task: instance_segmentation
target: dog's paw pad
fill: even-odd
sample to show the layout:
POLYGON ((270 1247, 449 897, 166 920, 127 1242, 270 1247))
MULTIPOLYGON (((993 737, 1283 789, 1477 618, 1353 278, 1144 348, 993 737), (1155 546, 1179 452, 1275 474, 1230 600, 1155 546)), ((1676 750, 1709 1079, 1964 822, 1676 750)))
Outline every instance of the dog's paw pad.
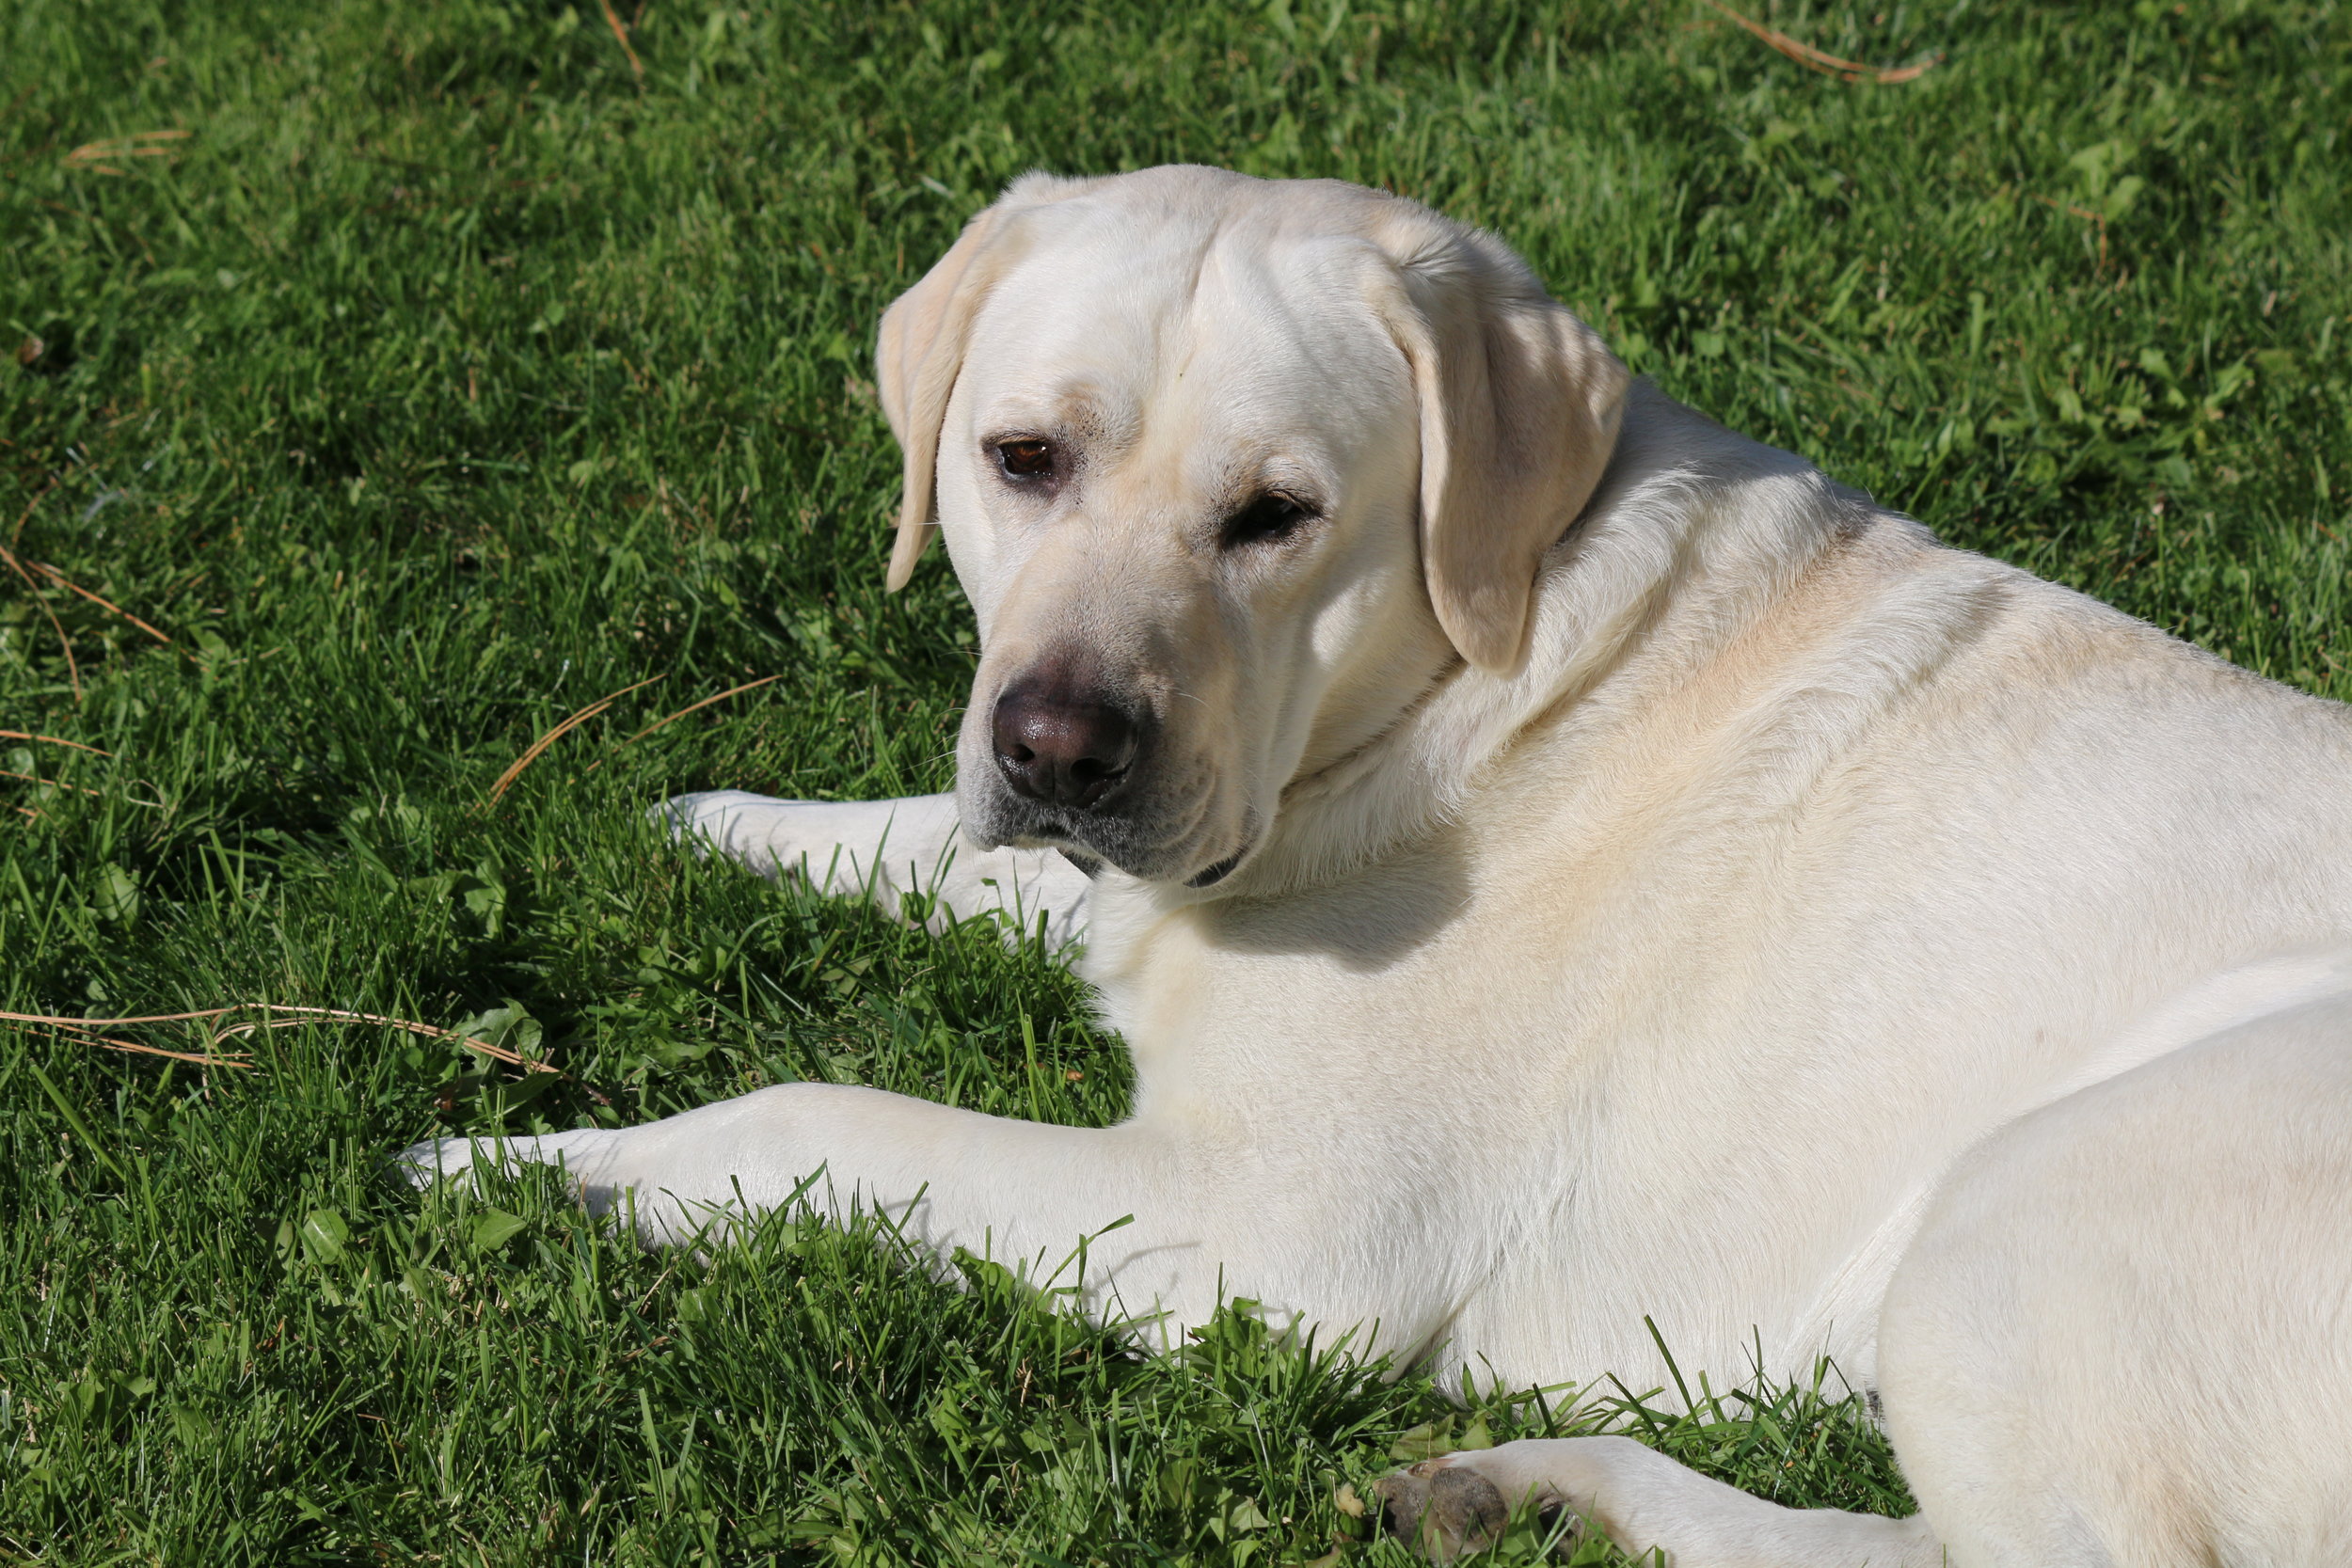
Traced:
POLYGON ((1508 1522, 1509 1509, 1498 1487, 1472 1469, 1430 1461, 1384 1478, 1375 1487, 1383 1500, 1386 1525, 1392 1535, 1418 1547, 1436 1563, 1450 1564, 1464 1555, 1484 1549, 1499 1537, 1508 1522))

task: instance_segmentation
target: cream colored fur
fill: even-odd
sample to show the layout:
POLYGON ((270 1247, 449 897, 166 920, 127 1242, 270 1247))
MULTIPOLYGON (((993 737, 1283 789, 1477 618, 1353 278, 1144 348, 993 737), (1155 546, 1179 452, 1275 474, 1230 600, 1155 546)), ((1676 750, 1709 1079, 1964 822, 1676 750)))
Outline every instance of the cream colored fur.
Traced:
MULTIPOLYGON (((1491 241, 1376 193, 1176 167, 1093 182, 1021 182, 884 327, 884 398, 911 450, 901 576, 936 519, 981 624, 984 649, 954 798, 842 806, 718 794, 672 802, 674 821, 750 863, 891 894, 936 883, 957 913, 1003 905, 1071 940, 1136 1063, 1134 1116, 1100 1131, 1025 1125, 854 1087, 786 1085, 641 1128, 518 1140, 512 1154, 564 1161, 600 1205, 630 1192, 649 1240, 679 1236, 720 1205, 779 1203, 821 1168, 814 1202, 902 1214, 910 1237, 1055 1271, 1091 1232, 1083 1304, 1164 1343, 1232 1295, 1488 1380, 1663 1382, 1646 1319, 1689 1370, 1803 1376, 1823 1354, 1883 1406, 1924 1513, 1907 1524, 1782 1510, 1714 1485, 1620 1438, 1511 1446, 1440 1462, 1586 1516, 1676 1565, 2339 1564, 2352 1560, 2352 714, 2254 677, 2066 590, 1935 543, 1920 527, 1635 383, 1491 241), (1025 662, 1079 638, 1165 706, 1168 816, 1089 883, 1041 841, 996 843, 986 711, 1025 662), (1272 481, 1315 492, 1324 515, 1292 543, 1245 559, 1214 546, 1218 508, 1272 481), (1049 429, 1091 466, 1050 509, 1003 491, 987 443, 1011 427, 1049 429), (1239 868, 1203 892, 1184 881, 1239 845, 1239 868)), ((422 1170, 462 1168, 469 1148, 415 1150, 422 1170)))

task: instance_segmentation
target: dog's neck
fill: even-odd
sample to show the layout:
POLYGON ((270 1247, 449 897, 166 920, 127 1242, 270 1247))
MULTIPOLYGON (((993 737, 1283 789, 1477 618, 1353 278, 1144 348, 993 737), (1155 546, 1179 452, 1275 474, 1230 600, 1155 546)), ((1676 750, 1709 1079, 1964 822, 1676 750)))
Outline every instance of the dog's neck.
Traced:
MULTIPOLYGON (((1538 579, 1527 656, 1516 673, 1499 676, 1454 659, 1434 670, 1382 732, 1346 755, 1291 781, 1268 843, 1216 896, 1266 896, 1327 883, 1415 845, 1449 819, 1529 728, 1579 708, 1608 708, 1612 693, 1670 689, 1736 641, 1830 554, 1883 517, 1865 497, 1836 485, 1803 460, 1729 432, 1642 382, 1632 390, 1612 468, 1577 525, 1546 557, 1538 579)), ((1201 902, 1201 895, 1168 889, 1170 904, 1201 902)))

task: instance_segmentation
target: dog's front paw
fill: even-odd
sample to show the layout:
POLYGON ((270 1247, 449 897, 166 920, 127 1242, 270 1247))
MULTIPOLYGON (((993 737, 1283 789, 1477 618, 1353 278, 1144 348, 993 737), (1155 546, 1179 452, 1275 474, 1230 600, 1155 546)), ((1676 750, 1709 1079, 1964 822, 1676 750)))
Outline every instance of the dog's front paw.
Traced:
POLYGON ((469 1170, 473 1157, 473 1140, 462 1138, 432 1139, 414 1145, 392 1157, 387 1167, 390 1174, 420 1189, 428 1187, 442 1177, 458 1175, 469 1170))
POLYGON ((804 816, 811 802, 787 800, 737 790, 715 790, 672 797, 650 810, 649 816, 667 830, 673 839, 701 850, 709 848, 768 878, 799 870, 803 857, 820 847, 801 841, 810 835, 794 832, 797 817, 804 816))
POLYGON ((1499 1539, 1508 1522, 1510 1510, 1502 1491, 1489 1480, 1449 1457, 1423 1462, 1382 1479, 1376 1489, 1383 1500, 1384 1522, 1391 1534, 1416 1547, 1437 1564, 1449 1564, 1467 1554, 1482 1550, 1499 1539))
POLYGON ((485 1164, 509 1170, 525 1164, 562 1164, 593 1200, 609 1182, 622 1132, 584 1129, 538 1136, 506 1137, 451 1137, 420 1142, 391 1158, 389 1171, 421 1190, 444 1178, 469 1178, 485 1164))

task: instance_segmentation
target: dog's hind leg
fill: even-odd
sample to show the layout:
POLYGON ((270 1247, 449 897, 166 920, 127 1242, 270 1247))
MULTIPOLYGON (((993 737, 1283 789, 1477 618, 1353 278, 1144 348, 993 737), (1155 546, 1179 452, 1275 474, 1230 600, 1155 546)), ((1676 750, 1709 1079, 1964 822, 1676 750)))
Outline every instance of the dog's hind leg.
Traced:
POLYGON ((1966 1568, 2113 1563, 2118 1568, 2340 1568, 2352 1559, 2352 997, 2335 995, 2242 1023, 2035 1111, 1988 1138, 1951 1174, 1893 1279, 1880 1321, 1879 1381, 1898 1457, 1922 1507, 1966 1568))
POLYGON ((1625 1436, 1522 1440, 1430 1460, 1382 1481, 1389 1528, 1443 1563, 1490 1543, 1513 1512, 1529 1507, 1572 1514, 1637 1558, 1660 1551, 1669 1568, 1941 1568, 1944 1554, 1924 1521, 1821 1510, 1791 1510, 1767 1502, 1708 1478, 1625 1436))
POLYGON ((921 908, 922 921, 935 930, 947 921, 995 911, 1006 919, 1008 941, 1032 936, 1043 919, 1048 949, 1057 949, 1084 938, 1089 878, 1053 850, 979 849, 961 840, 955 798, 947 794, 877 801, 835 802, 783 800, 724 789, 675 797, 654 809, 676 837, 701 843, 767 877, 800 876, 828 894, 870 897, 891 914, 906 914, 905 896, 917 894, 936 900, 921 908))

